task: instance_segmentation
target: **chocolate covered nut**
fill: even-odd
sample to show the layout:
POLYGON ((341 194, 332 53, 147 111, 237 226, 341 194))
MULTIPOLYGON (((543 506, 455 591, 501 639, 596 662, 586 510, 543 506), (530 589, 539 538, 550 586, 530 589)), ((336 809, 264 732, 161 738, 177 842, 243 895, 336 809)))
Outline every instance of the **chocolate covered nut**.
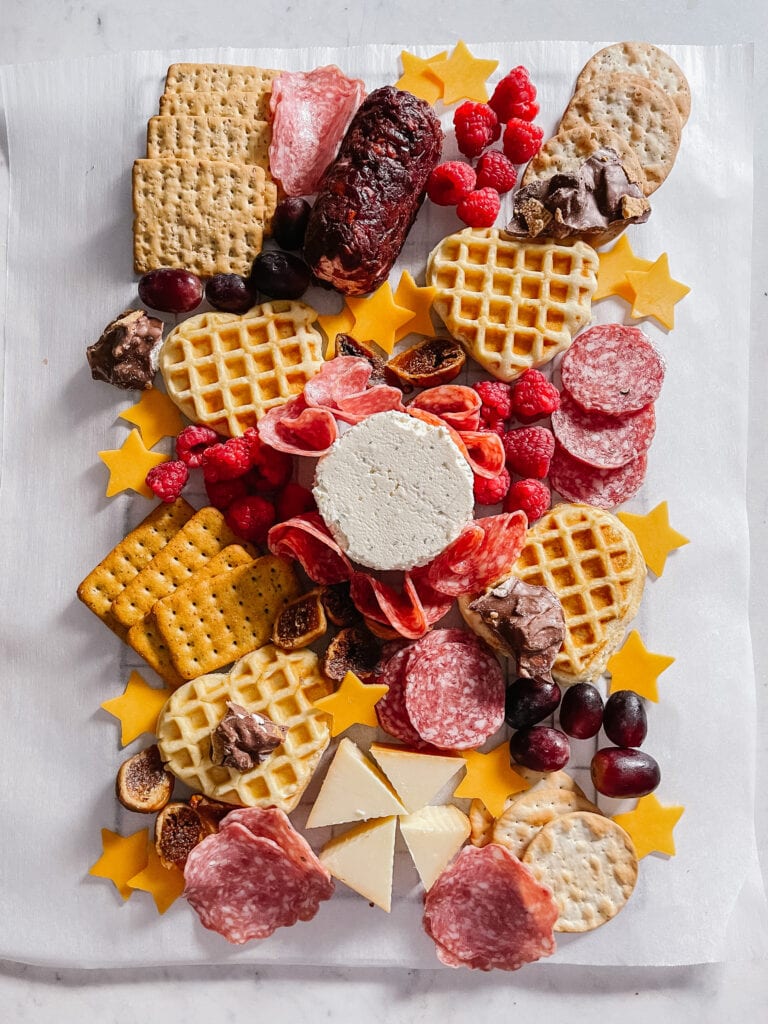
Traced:
POLYGON ((175 781, 173 775, 164 768, 157 745, 153 745, 124 761, 117 774, 116 791, 118 799, 127 809, 141 813, 149 813, 161 810, 171 798, 175 781))
POLYGON ((239 704, 230 701, 226 703, 227 711, 211 736, 211 763, 234 769, 241 772, 248 772, 265 760, 268 755, 280 745, 285 738, 287 731, 287 727, 276 724, 264 715, 249 712, 239 704))
POLYGON ((105 328, 97 342, 87 348, 86 355, 93 379, 103 381, 126 390, 150 390, 157 368, 157 359, 162 339, 163 324, 161 320, 148 316, 143 309, 130 309, 123 312, 105 328))

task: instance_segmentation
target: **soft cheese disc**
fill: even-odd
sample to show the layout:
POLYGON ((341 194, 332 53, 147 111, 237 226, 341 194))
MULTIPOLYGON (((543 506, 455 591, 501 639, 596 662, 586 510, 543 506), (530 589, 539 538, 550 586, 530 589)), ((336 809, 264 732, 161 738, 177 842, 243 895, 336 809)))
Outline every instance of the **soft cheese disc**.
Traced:
POLYGON ((404 413, 389 411, 375 414, 346 431, 318 463, 313 491, 320 513, 339 544, 353 561, 377 570, 407 569, 427 563, 453 541, 472 517, 474 504, 472 470, 444 427, 427 424, 404 413))

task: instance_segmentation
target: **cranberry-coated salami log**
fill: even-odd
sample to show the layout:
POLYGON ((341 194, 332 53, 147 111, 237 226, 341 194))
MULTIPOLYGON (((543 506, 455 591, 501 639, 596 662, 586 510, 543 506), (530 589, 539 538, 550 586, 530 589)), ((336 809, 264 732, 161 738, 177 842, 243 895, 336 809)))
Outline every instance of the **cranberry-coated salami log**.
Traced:
POLYGON ((444 136, 438 119, 427 103, 409 93, 387 85, 371 93, 356 112, 335 159, 321 178, 319 193, 311 213, 305 238, 304 256, 315 275, 345 294, 360 295, 373 290, 385 281, 400 252, 424 198, 427 180, 440 158, 444 136))
POLYGON ((583 410, 617 416, 638 411, 656 400, 660 392, 665 372, 665 365, 662 357, 639 328, 617 324, 600 324, 580 333, 563 357, 560 370, 563 387, 583 410))

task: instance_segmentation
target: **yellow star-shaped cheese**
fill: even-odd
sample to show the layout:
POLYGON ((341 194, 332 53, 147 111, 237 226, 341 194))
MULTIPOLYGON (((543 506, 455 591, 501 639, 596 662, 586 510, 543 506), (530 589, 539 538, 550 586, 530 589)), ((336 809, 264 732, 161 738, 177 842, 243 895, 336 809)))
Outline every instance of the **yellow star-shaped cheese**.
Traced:
POLYGON ((507 797, 514 793, 520 792, 529 788, 529 784, 511 768, 509 744, 503 741, 499 746, 485 754, 477 751, 467 751, 462 753, 467 769, 466 774, 454 792, 455 797, 476 798, 481 799, 493 816, 497 817, 502 814, 507 797))
POLYGON ((102 703, 101 707, 121 722, 121 745, 125 746, 143 733, 154 733, 160 711, 172 692, 172 689, 157 689, 148 685, 138 672, 132 671, 123 694, 102 703))
POLYGON ((485 83, 488 77, 494 72, 498 65, 499 61, 478 59, 473 56, 463 41, 459 41, 449 57, 445 60, 435 61, 431 66, 432 73, 443 83, 443 102, 448 106, 462 99, 467 99, 485 103, 489 98, 485 83))
POLYGON ((348 306, 354 317, 354 325, 347 333, 361 342, 375 341, 387 354, 391 354, 395 344, 395 337, 398 330, 415 318, 412 311, 399 305, 395 301, 388 280, 368 297, 350 297, 347 301, 348 306))
POLYGON ((365 684, 350 670, 345 675, 338 689, 334 693, 315 701, 315 707, 332 716, 331 736, 337 736, 356 724, 379 727, 374 705, 388 692, 389 687, 385 684, 365 684))
POLYGON ((409 334, 418 334, 432 337, 435 331, 430 312, 437 291, 435 287, 426 286, 422 287, 417 286, 410 272, 404 271, 394 295, 394 301, 400 306, 411 311, 413 318, 395 331, 395 339, 396 343, 409 334))
POLYGON ((620 651, 613 655, 608 661, 607 670, 611 675, 610 693, 628 689, 654 702, 658 702, 657 680, 659 675, 675 662, 675 658, 651 652, 646 649, 637 631, 632 630, 620 651))
POLYGON ((132 429, 120 449, 101 451, 97 454, 108 467, 110 474, 105 496, 110 497, 127 489, 131 489, 148 498, 153 498, 153 493, 144 481, 149 470, 169 459, 167 455, 149 451, 143 443, 138 430, 132 429))
POLYGON ((139 402, 120 413, 118 417, 139 427, 146 448, 150 449, 165 436, 175 437, 183 429, 184 421, 178 408, 165 393, 156 388, 152 388, 143 392, 139 402))
POLYGON ((668 264, 668 256, 664 252, 648 270, 628 270, 626 274, 627 279, 635 294, 630 315, 634 319, 652 317, 669 330, 674 329, 674 306, 691 291, 689 287, 671 277, 668 264))
POLYGON ((689 543, 689 539, 672 528, 669 523, 668 508, 667 502, 663 501, 648 513, 644 515, 620 512, 616 515, 629 528, 636 538, 648 568, 658 577, 662 576, 667 558, 670 552, 689 543))
POLYGON ((327 344, 325 352, 325 359, 329 360, 334 358, 336 354, 336 338, 338 333, 349 334, 355 319, 345 302, 338 314, 319 315, 318 323, 327 336, 327 344))
POLYGON ((403 70, 403 74, 395 84, 396 88, 408 91, 432 105, 443 95, 443 85, 440 79, 433 72, 430 65, 435 62, 444 60, 447 56, 447 51, 443 51, 427 59, 420 58, 404 50, 400 55, 403 70))
POLYGON ((638 858, 642 859, 652 851, 674 856, 676 852, 673 836, 673 829, 686 809, 681 805, 663 807, 653 793, 640 798, 634 810, 630 812, 613 816, 613 820, 629 833, 635 846, 638 858))
POLYGON ((148 859, 145 867, 134 875, 128 880, 127 885, 131 890, 139 890, 151 893, 158 911, 162 915, 182 893, 184 888, 184 876, 182 870, 175 867, 167 868, 162 865, 153 843, 148 846, 148 859))
POLYGON ((148 855, 147 838, 149 829, 145 828, 125 837, 104 827, 101 832, 103 855, 89 868, 89 874, 96 877, 105 878, 112 881, 123 899, 127 900, 132 894, 133 888, 127 883, 147 865, 148 855))
POLYGON ((598 285, 592 297, 593 303, 615 294, 632 304, 636 293, 627 280, 627 271, 647 271, 653 266, 653 262, 636 256, 631 247, 627 234, 623 234, 609 251, 599 253, 598 285))

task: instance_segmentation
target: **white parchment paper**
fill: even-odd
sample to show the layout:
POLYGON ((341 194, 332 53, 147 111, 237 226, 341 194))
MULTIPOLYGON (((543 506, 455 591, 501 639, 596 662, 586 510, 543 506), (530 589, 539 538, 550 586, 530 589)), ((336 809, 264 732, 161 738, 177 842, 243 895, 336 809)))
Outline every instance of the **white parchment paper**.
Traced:
MULTIPOLYGON (((121 752, 114 722, 98 706, 123 690, 132 661, 127 650, 75 599, 76 584, 151 507, 135 495, 104 499, 106 471, 95 453, 120 446, 131 426, 115 417, 134 400, 90 379, 83 352, 117 311, 137 302, 131 255, 130 164, 143 153, 146 120, 156 111, 165 69, 173 60, 213 60, 300 69, 333 62, 374 88, 399 77, 398 46, 335 49, 154 52, 0 69, 10 160, 8 268, 4 334, 5 375, 0 526, 3 688, 1 724, 0 957, 75 967, 206 962, 257 962, 437 966, 431 941, 421 932, 417 876, 399 852, 393 911, 388 917, 342 887, 312 922, 281 930, 267 941, 237 949, 202 929, 182 900, 161 918, 143 893, 124 904, 110 885, 86 874, 100 853, 99 828, 110 827, 126 834, 148 823, 118 806, 112 783, 120 760, 146 744, 145 736, 121 752)), ((669 46, 691 82, 693 110, 674 172, 653 200, 652 220, 630 235, 637 254, 651 259, 667 250, 673 274, 692 287, 670 335, 646 325, 668 364, 646 484, 627 509, 642 512, 668 499, 673 523, 693 541, 670 559, 663 579, 650 581, 636 625, 649 648, 678 659, 660 679, 661 703, 650 708, 647 747, 662 763, 661 801, 687 805, 675 833, 678 855, 644 859, 637 891, 620 917, 592 934, 561 938, 555 962, 612 965, 671 965, 745 957, 765 950, 764 899, 756 858, 754 831, 754 682, 747 613, 749 550, 745 504, 752 167, 751 48, 669 46)), ((501 60, 498 74, 521 62, 533 70, 546 130, 554 128, 578 71, 599 43, 527 43, 472 46, 477 55, 501 60)), ((452 213, 425 204, 399 263, 421 274, 430 247, 458 225, 452 213)), ((624 318, 626 306, 596 305, 595 320, 624 318)), ((445 46, 439 41, 416 52, 426 56, 445 46)))

